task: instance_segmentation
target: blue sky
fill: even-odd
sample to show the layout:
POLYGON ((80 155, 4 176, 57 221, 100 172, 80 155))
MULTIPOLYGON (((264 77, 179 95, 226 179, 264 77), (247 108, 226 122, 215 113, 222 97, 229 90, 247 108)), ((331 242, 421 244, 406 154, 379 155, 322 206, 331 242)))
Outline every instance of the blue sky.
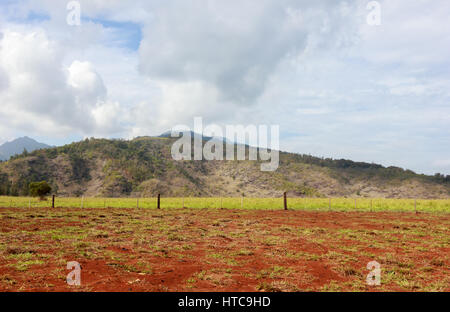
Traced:
POLYGON ((319 1, 271 0, 218 1, 182 0, 158 1, 80 1, 81 26, 67 25, 67 2, 44 0, 1 1, 0 9, 0 143, 25 135, 50 144, 59 145, 88 137, 127 138, 143 135, 157 135, 179 124, 192 125, 194 116, 202 116, 205 124, 275 124, 280 126, 281 150, 392 165, 424 173, 450 173, 450 31, 448 27, 450 3, 444 0, 412 1, 402 0, 380 1, 380 25, 374 26, 367 23, 369 1, 319 1))
POLYGON ((111 32, 111 38, 104 44, 114 47, 114 46, 123 48, 128 49, 132 51, 138 51, 140 43, 142 39, 142 32, 140 24, 131 22, 115 21, 102 18, 86 18, 81 20, 82 23, 92 23, 99 24, 107 31, 111 32))

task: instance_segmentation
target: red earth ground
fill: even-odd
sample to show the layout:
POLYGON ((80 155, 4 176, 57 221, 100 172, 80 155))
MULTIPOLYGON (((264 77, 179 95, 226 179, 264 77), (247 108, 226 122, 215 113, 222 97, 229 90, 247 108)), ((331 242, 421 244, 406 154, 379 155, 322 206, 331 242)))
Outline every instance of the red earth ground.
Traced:
POLYGON ((36 209, 0 208, 0 291, 268 291, 450 291, 450 216, 446 214, 424 214, 381 212, 374 213, 205 209, 200 210, 178 209, 157 210, 143 209, 36 209), (381 286, 370 286, 366 284, 367 264, 375 260, 381 265, 381 286), (65 282, 69 270, 65 267, 69 261, 78 261, 81 266, 81 286, 70 286, 65 282))

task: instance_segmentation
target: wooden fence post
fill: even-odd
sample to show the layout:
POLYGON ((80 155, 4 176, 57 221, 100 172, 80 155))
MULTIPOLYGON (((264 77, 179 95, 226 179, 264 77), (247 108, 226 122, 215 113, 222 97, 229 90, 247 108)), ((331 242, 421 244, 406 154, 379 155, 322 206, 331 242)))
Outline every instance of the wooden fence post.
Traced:
POLYGON ((83 209, 84 196, 82 196, 81 201, 81 209, 83 209))
POLYGON ((414 203, 414 208, 416 215, 417 213, 417 201, 415 198, 414 203))
POLYGON ((287 192, 284 192, 283 196, 284 198, 284 210, 288 210, 287 205, 287 192))
POLYGON ((159 194, 158 193, 157 204, 157 209, 160 209, 160 199, 161 195, 159 194))
POLYGON ((55 208, 55 195, 52 195, 52 208, 55 208))

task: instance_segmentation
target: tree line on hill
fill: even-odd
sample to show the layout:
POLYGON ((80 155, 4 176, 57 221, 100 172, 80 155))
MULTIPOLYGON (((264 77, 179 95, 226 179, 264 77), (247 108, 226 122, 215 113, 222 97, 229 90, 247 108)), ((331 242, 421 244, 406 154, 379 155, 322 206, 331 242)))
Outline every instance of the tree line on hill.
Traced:
MULTIPOLYGON (((142 137, 130 141, 119 139, 112 140, 102 139, 89 139, 63 146, 29 152, 25 151, 19 155, 12 156, 8 163, 0 162, 0 195, 25 196, 30 195, 30 183, 43 181, 47 181, 53 192, 58 192, 57 182, 49 160, 54 160, 62 155, 68 161, 70 169, 68 173, 70 182, 77 184, 92 180, 91 171, 96 158, 106 162, 102 169, 105 176, 104 184, 107 192, 121 194, 125 196, 136 190, 141 183, 151 179, 170 176, 171 172, 175 171, 193 184, 202 187, 199 176, 208 174, 204 161, 195 161, 179 164, 171 159, 170 154, 171 139, 142 137), (129 178, 123 177, 125 172, 129 178), (9 170, 5 169, 7 164, 9 170)), ((292 164, 306 164, 329 169, 331 174, 345 183, 349 182, 352 178, 362 178, 369 179, 377 177, 385 180, 394 179, 399 180, 414 179, 441 184, 450 184, 450 175, 445 175, 438 173, 433 176, 419 175, 410 170, 406 170, 396 167, 385 167, 381 165, 341 159, 321 158, 303 154, 297 154, 282 152, 280 156, 280 166, 287 167, 292 164)))

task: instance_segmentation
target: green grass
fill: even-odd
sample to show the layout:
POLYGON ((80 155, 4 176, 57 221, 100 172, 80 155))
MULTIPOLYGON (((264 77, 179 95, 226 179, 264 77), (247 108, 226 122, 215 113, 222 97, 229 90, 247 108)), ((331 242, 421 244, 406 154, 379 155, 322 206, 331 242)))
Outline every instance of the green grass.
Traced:
MULTIPOLYGON (((415 201, 412 199, 376 199, 360 198, 356 199, 348 198, 332 198, 330 204, 330 199, 324 198, 288 198, 288 208, 296 210, 316 210, 327 211, 331 209, 333 211, 371 211, 375 212, 380 211, 415 211, 415 201)), ((283 209, 283 198, 197 198, 188 197, 184 198, 161 198, 161 209, 179 208, 183 206, 187 208, 198 209, 208 208, 217 209, 223 208, 230 209, 261 209, 276 210, 283 209)), ((80 207, 87 208, 128 208, 157 209, 157 198, 109 198, 62 198, 56 197, 56 208, 76 208, 80 207)), ((0 196, 0 207, 26 208, 30 207, 35 208, 39 208, 50 207, 52 203, 50 197, 43 201, 36 198, 22 197, 12 197, 0 196)), ((428 200, 420 199, 416 201, 416 209, 420 212, 450 212, 450 200, 428 200)))
POLYGON ((14 268, 18 271, 26 271, 31 267, 29 266, 38 265, 43 265, 44 263, 44 261, 40 260, 28 260, 24 261, 19 261, 15 263, 9 264, 7 265, 10 267, 14 268))

